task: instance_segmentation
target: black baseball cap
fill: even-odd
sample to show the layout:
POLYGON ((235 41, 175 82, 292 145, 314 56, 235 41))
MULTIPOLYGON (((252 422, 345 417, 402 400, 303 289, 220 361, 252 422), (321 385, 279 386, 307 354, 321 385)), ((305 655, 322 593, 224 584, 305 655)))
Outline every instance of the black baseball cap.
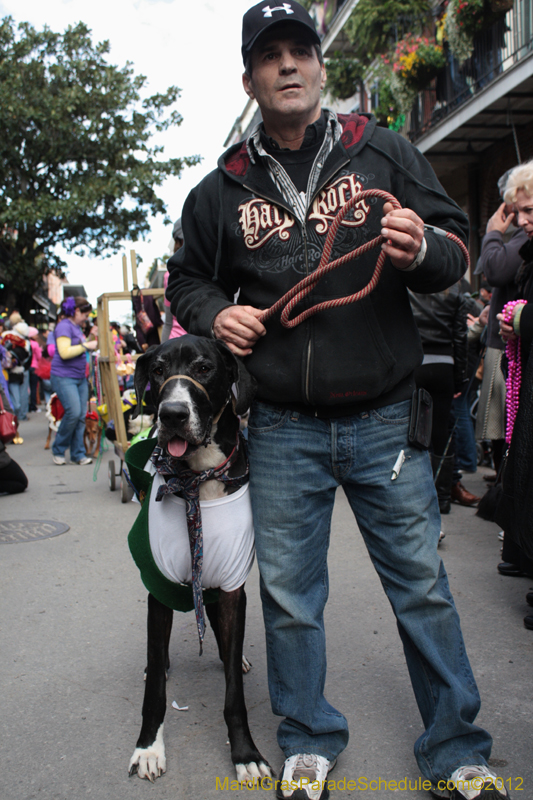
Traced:
POLYGON ((314 22, 306 10, 298 3, 293 0, 281 3, 271 0, 267 2, 264 0, 248 10, 243 16, 242 45, 241 49, 244 63, 258 37, 274 25, 286 22, 293 22, 306 27, 307 31, 316 44, 320 44, 321 40, 317 33, 314 22))

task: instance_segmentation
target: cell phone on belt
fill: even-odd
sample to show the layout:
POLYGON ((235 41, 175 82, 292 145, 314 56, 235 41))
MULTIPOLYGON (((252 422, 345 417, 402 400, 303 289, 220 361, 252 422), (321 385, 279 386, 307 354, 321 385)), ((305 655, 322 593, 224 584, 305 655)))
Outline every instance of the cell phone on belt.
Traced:
POLYGON ((419 449, 424 450, 429 449, 431 440, 432 422, 433 403, 431 395, 424 388, 418 388, 413 392, 409 431, 409 441, 411 445, 419 449))

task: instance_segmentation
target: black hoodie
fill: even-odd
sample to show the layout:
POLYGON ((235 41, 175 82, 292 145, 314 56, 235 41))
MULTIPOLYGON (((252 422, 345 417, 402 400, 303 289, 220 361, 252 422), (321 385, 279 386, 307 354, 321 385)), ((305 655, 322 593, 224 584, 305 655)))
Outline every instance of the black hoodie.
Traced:
MULTIPOLYGON (((453 233, 466 243, 468 222, 460 208, 447 197, 429 164, 416 148, 392 131, 376 127, 376 118, 364 115, 338 115, 343 134, 326 159, 303 226, 295 217, 292 209, 276 187, 257 153, 252 161, 246 142, 233 146, 219 159, 218 166, 188 195, 182 215, 185 245, 168 262, 170 275, 167 295, 173 312, 187 331, 210 337, 216 314, 232 303, 236 292, 240 304, 266 309, 318 266, 328 229, 340 207, 359 191, 374 188, 390 192, 405 207, 413 209, 427 224, 453 233)), ((258 381, 258 399, 277 405, 290 406, 322 416, 340 416, 410 398, 413 370, 422 362, 422 349, 409 304, 407 288, 420 293, 440 292, 460 279, 467 267, 459 247, 442 235, 426 231, 427 252, 422 264, 412 271, 397 270, 387 258, 379 284, 369 296, 353 305, 322 311, 291 330, 283 328, 277 315, 266 322, 267 334, 254 345, 253 353, 245 359, 246 366, 258 381)), ((379 253, 376 249, 324 276, 315 290, 297 307, 292 316, 316 303, 353 294, 369 282, 379 253)), ((380 234, 383 202, 373 198, 360 202, 339 227, 331 258, 337 258, 380 234)))

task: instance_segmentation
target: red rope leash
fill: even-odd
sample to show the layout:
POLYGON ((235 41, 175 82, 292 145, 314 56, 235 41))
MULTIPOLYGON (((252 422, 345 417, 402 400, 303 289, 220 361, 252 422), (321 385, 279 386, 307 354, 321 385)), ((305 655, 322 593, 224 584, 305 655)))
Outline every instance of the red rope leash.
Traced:
MULTIPOLYGON (((319 303, 307 309, 291 320, 290 315, 293 308, 316 287, 322 276, 348 262, 357 258, 373 248, 380 246, 386 240, 381 234, 377 237, 333 261, 328 262, 339 227, 349 211, 358 203, 368 197, 377 197, 391 203, 395 209, 402 209, 401 205, 395 197, 383 190, 372 189, 361 192, 350 199, 338 212, 328 232, 320 262, 316 270, 298 283, 258 318, 262 324, 282 308, 280 321, 285 328, 293 328, 311 316, 325 309, 339 307, 357 302, 371 293, 378 284, 387 255, 381 249, 371 279, 364 288, 349 296, 319 303)), ((450 232, 441 231, 443 235, 455 242, 461 249, 469 266, 470 261, 467 249, 461 240, 450 232)), ((432 229, 439 234, 439 229, 432 229)))

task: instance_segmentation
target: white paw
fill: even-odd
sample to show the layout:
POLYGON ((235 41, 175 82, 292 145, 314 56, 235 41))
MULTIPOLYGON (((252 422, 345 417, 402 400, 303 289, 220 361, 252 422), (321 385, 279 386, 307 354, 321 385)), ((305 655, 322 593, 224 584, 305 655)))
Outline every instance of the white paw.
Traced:
POLYGON ((272 774, 270 766, 264 762, 251 762, 247 764, 235 764, 236 773, 238 782, 254 783, 254 781, 260 780, 264 777, 272 777, 272 774))
POLYGON ((147 748, 136 748, 129 762, 129 774, 132 775, 136 772, 139 778, 146 778, 152 782, 166 771, 166 763, 165 750, 163 738, 163 725, 161 725, 158 731, 156 739, 152 745, 147 748))
POLYGON ((251 662, 247 659, 245 655, 243 655, 242 658, 242 670, 244 674, 248 673, 252 667, 252 666, 251 662))

